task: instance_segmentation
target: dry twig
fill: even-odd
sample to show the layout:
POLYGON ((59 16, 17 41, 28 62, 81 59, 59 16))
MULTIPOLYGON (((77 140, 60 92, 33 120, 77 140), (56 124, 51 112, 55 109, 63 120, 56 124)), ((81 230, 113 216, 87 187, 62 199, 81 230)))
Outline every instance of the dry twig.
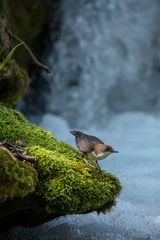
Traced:
POLYGON ((35 165, 35 163, 36 159, 34 157, 27 155, 26 151, 23 149, 25 146, 25 145, 22 140, 17 140, 16 143, 14 143, 10 141, 1 141, 0 143, 0 147, 3 147, 8 149, 14 157, 20 160, 24 161, 33 165, 35 165))
POLYGON ((22 43, 25 48, 29 54, 32 59, 33 62, 39 67, 43 69, 48 73, 52 73, 52 72, 49 68, 49 67, 41 63, 35 56, 32 51, 28 46, 23 40, 13 33, 12 33, 10 29, 8 27, 8 31, 11 37, 12 37, 19 42, 22 43))

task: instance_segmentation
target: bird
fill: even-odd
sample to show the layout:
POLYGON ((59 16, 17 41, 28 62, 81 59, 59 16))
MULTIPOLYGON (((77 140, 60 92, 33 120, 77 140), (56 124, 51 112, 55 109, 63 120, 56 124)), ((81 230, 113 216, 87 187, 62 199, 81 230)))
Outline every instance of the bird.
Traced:
POLYGON ((90 135, 88 135, 80 131, 74 130, 75 131, 70 131, 71 134, 75 136, 76 145, 80 153, 83 160, 84 160, 85 157, 88 157, 88 159, 94 160, 99 169, 101 170, 100 165, 99 167, 98 161, 104 159, 110 155, 112 153, 118 153, 118 151, 113 149, 113 147, 109 145, 106 144, 98 138, 94 136, 90 135))

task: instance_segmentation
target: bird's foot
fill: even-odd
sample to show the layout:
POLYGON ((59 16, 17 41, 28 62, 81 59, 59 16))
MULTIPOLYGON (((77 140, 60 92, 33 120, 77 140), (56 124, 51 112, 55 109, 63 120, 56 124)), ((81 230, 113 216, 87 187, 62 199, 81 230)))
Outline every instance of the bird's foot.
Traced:
POLYGON ((99 170, 99 174, 102 176, 106 175, 105 174, 105 171, 101 170, 99 170))
POLYGON ((101 169, 99 163, 98 165, 98 161, 95 161, 99 171, 99 174, 102 176, 104 176, 105 173, 106 172, 101 169))

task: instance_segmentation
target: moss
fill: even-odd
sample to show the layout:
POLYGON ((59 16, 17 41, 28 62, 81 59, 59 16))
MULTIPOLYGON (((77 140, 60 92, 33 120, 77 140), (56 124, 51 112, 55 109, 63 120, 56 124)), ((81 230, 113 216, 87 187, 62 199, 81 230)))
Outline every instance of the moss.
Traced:
POLYGON ((29 147, 28 149, 29 153, 38 159, 37 165, 41 179, 40 190, 39 188, 38 192, 48 203, 48 208, 52 212, 58 208, 58 211, 62 213, 80 213, 85 212, 94 207, 96 209, 97 209, 106 203, 114 200, 117 193, 121 189, 117 178, 113 177, 111 174, 107 173, 102 176, 95 168, 95 170, 89 166, 83 163, 79 158, 77 159, 73 158, 72 161, 67 161, 66 156, 68 156, 67 149, 66 150, 66 155, 60 153, 59 149, 53 151, 42 148, 36 147, 29 147))
POLYGON ((34 191, 37 183, 37 174, 34 168, 33 168, 27 164, 21 162, 16 160, 10 153, 7 149, 1 147, 0 150, 0 201, 4 201, 11 198, 18 197, 23 197, 34 191))
POLYGON ((23 139, 28 144, 26 151, 37 159, 36 169, 39 177, 39 182, 35 194, 43 199, 45 203, 47 211, 53 213, 61 215, 75 213, 82 213, 100 209, 102 207, 103 211, 111 209, 115 202, 115 198, 119 195, 121 188, 120 182, 116 177, 109 173, 105 173, 101 175, 96 167, 95 168, 88 165, 81 160, 78 152, 69 145, 62 142, 54 138, 50 132, 47 132, 33 124, 29 124, 19 112, 5 108, 0 108, 0 139, 12 140, 23 139))
MULTIPOLYGON (((30 79, 27 73, 24 69, 19 66, 15 60, 11 60, 7 62, 7 63, 0 71, 0 105, 10 106, 14 106, 19 99, 24 95, 27 89, 30 82, 30 79)), ((11 57, 11 51, 10 53, 12 42, 12 38, 11 38, 7 29, 7 22, 6 18, 2 15, 0 13, 0 30, 1 28, 0 35, 0 63, 2 63, 6 57, 7 55, 11 57)))
POLYGON ((16 62, 15 60, 11 60, 9 65, 4 68, 0 73, 0 103, 6 105, 10 106, 14 104, 24 95, 27 88, 29 84, 30 80, 29 76, 28 75, 25 70, 20 67, 16 62))

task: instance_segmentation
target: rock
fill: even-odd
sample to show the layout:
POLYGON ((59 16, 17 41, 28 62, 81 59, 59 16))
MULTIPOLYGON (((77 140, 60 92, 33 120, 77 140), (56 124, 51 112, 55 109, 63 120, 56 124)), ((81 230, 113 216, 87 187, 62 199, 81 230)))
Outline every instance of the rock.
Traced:
POLYGON ((55 217, 70 214, 86 213, 92 211, 105 212, 111 209, 115 203, 115 199, 119 194, 121 190, 121 186, 119 181, 116 177, 109 173, 100 174, 98 169, 87 164, 82 161, 78 152, 68 144, 62 142, 53 137, 51 133, 47 132, 33 124, 28 123, 20 113, 11 109, 2 107, 0 110, 0 140, 6 140, 15 141, 20 138, 27 146, 25 149, 27 154, 36 158, 36 164, 35 169, 31 166, 17 160, 5 149, 1 149, 0 156, 1 166, 9 165, 6 172, 6 167, 1 167, 0 182, 3 182, 3 187, 0 188, 0 198, 4 200, 0 204, 0 222, 3 230, 5 226, 19 224, 27 226, 33 226, 37 224, 43 223, 55 217), (19 185, 19 179, 21 175, 21 169, 24 169, 24 172, 21 185, 19 185), (19 178, 16 181, 16 177, 12 172, 15 168, 19 178), (14 176, 8 181, 10 174, 14 176), (36 171, 38 175, 38 184, 37 182, 36 171), (10 189, 13 189, 13 193, 10 193, 10 189), (35 188, 36 182, 38 187, 35 188), (8 159, 7 164, 5 159, 8 159))
POLYGON ((6 148, 0 147, 0 180, 1 178, 0 185, 0 202, 7 201, 8 199, 12 199, 18 197, 24 198, 22 197, 24 197, 35 190, 35 186, 36 186, 38 178, 37 177, 37 173, 35 169, 28 164, 22 162, 15 159, 11 154, 6 148))
POLYGON ((2 69, 2 71, 0 71, 0 104, 8 106, 11 106, 17 103, 17 102, 25 93, 28 87, 31 80, 30 79, 26 71, 17 64, 15 60, 11 60, 9 64, 2 69))

